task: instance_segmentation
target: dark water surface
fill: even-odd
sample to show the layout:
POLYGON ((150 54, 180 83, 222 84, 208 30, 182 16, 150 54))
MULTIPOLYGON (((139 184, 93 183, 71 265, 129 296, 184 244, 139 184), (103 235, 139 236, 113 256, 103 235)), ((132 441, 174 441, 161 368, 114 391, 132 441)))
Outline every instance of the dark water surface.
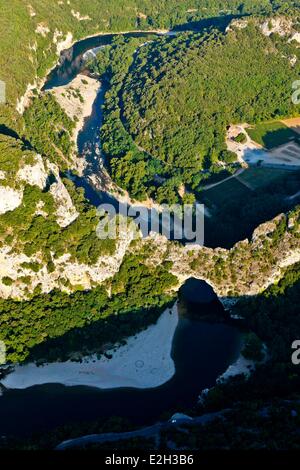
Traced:
POLYGON ((184 407, 189 407, 195 404, 201 391, 214 385, 216 380, 238 356, 240 349, 241 335, 236 328, 223 324, 213 324, 181 318, 175 334, 173 345, 173 356, 176 367, 176 372, 173 378, 164 385, 155 389, 141 390, 129 389, 102 390, 84 386, 66 387, 62 385, 50 384, 36 386, 23 390, 6 390, 0 398, 0 435, 27 435, 53 429, 60 425, 98 420, 112 416, 121 416, 128 419, 135 424, 142 425, 154 423, 160 419, 163 413, 168 412, 173 413, 184 407))

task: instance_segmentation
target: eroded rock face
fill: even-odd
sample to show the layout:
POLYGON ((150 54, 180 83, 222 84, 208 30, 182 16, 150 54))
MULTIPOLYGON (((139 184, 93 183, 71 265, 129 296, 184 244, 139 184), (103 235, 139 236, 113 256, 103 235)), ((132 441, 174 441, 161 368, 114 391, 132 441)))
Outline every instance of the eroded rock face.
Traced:
POLYGON ((277 34, 283 37, 289 37, 288 41, 297 40, 295 41, 300 42, 300 33, 296 31, 295 26, 295 22, 290 18, 283 16, 277 16, 279 17, 270 18, 266 20, 252 19, 254 18, 248 19, 247 18, 241 19, 234 19, 227 28, 226 32, 232 31, 235 29, 243 29, 247 27, 251 21, 258 25, 264 35, 269 37, 273 34, 277 34))
POLYGON ((300 32, 297 32, 293 34, 289 40, 289 42, 295 41, 300 44, 300 32))
POLYGON ((13 252, 10 246, 4 246, 0 248, 0 298, 9 298, 20 299, 26 297, 25 290, 32 292, 38 285, 43 293, 48 293, 54 289, 60 289, 71 294, 78 286, 85 289, 91 289, 93 284, 99 284, 114 276, 119 270, 124 257, 134 237, 134 233, 129 227, 124 233, 120 234, 115 253, 110 256, 100 256, 96 263, 91 265, 72 261, 69 252, 58 258, 52 257, 54 268, 52 272, 49 272, 42 256, 38 253, 30 258, 22 253, 13 252), (30 263, 35 263, 39 265, 40 269, 34 271, 29 267, 30 263), (2 280, 7 277, 12 281, 7 286, 2 280), (26 284, 23 277, 25 277, 30 280, 26 284), (65 284, 64 281, 68 281, 68 288, 65 284))
POLYGON ((178 246, 159 235, 153 233, 151 240, 147 239, 142 242, 152 245, 153 250, 147 262, 155 266, 159 265, 163 260, 171 262, 170 272, 178 278, 178 288, 188 279, 192 277, 207 282, 213 289, 220 299, 223 299, 226 306, 241 296, 255 296, 282 278, 287 268, 300 261, 300 207, 287 216, 282 214, 260 226, 256 229, 251 240, 246 240, 239 242, 230 250, 220 248, 214 249, 199 246, 189 247, 178 246), (277 231, 282 221, 287 225, 284 230, 277 231))
POLYGON ((63 183, 60 176, 58 167, 48 161, 47 165, 49 169, 54 176, 56 181, 50 186, 49 192, 53 197, 56 204, 56 212, 57 220, 58 224, 62 227, 66 227, 76 220, 79 215, 69 194, 67 189, 63 183))
POLYGON ((73 42, 73 34, 69 31, 66 36, 63 32, 56 29, 53 36, 53 42, 56 46, 56 50, 58 57, 62 51, 71 47, 73 42))
POLYGON ((43 35, 41 36, 46 37, 50 30, 47 24, 45 23, 39 23, 36 28, 35 32, 38 34, 43 35))
POLYGON ((272 34, 278 34, 283 37, 288 35, 292 33, 293 29, 293 21, 290 19, 283 17, 279 17, 277 18, 273 18, 266 21, 261 25, 261 29, 263 33, 265 36, 269 36, 272 34))
POLYGON ((25 92, 23 96, 18 99, 17 102, 16 109, 19 114, 22 115, 27 107, 28 107, 33 96, 33 90, 37 88, 38 86, 37 80, 35 80, 33 84, 28 84, 28 85, 25 92))
POLYGON ((21 191, 14 190, 14 189, 8 186, 0 186, 0 214, 3 214, 9 211, 12 211, 18 207, 19 207, 22 201, 23 196, 23 192, 21 191))
POLYGON ((78 20, 79 21, 90 21, 91 19, 89 15, 81 15, 81 13, 72 9, 71 12, 72 16, 78 20))
POLYGON ((252 237, 252 241, 256 243, 258 243, 260 239, 265 239, 274 232, 278 224, 279 223, 283 220, 284 220, 285 216, 284 214, 280 214, 275 218, 271 221, 269 221, 258 226, 254 231, 252 237))
POLYGON ((57 223, 62 227, 66 227, 76 220, 79 215, 66 188, 60 178, 58 178, 58 181, 52 184, 50 188, 50 192, 55 200, 57 206, 56 213, 57 219, 57 223))
POLYGON ((33 185, 37 185, 41 189, 45 188, 48 175, 45 168, 41 155, 36 155, 35 160, 35 165, 26 165, 18 171, 17 175, 17 179, 18 179, 33 186, 33 185))
MULTIPOLYGON (((43 292, 51 292, 55 287, 71 293, 79 285, 86 289, 112 278, 119 270, 124 257, 128 253, 136 254, 143 253, 142 263, 156 267, 165 261, 170 264, 169 271, 178 278, 178 285, 173 287, 175 291, 188 279, 192 277, 207 282, 227 308, 240 297, 257 295, 272 284, 280 280, 288 267, 300 261, 300 207, 287 216, 282 214, 260 226, 254 231, 252 239, 239 242, 230 250, 219 248, 215 249, 199 246, 181 246, 167 240, 164 236, 152 233, 149 237, 137 240, 133 246, 131 243, 136 234, 130 225, 124 225, 124 233, 119 233, 116 250, 113 255, 100 256, 96 263, 88 265, 74 261, 69 253, 53 260, 54 268, 52 272, 48 271, 42 256, 36 255, 30 259, 19 253, 14 253, 10 246, 3 246, 0 251, 0 277, 10 277, 13 282, 9 287, 0 281, 0 297, 24 298, 26 287, 31 292, 39 284, 43 292), (22 267, 23 261, 40 263, 40 269, 36 273, 22 267), (30 284, 26 286, 21 279, 25 276, 30 277, 30 284), (68 287, 64 286, 64 281, 68 281, 68 287)), ((58 215, 62 224, 70 223, 75 214, 71 199, 59 178, 52 186, 52 191, 60 204, 58 215), (60 197, 64 193, 65 199, 60 197)), ((43 211, 43 207, 38 206, 37 211, 43 211)))

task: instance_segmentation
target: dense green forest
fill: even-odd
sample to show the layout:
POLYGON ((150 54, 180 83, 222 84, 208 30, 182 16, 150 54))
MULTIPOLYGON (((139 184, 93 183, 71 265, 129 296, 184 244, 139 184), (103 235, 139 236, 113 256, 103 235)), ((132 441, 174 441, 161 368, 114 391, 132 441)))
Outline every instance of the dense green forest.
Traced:
POLYGON ((92 0, 83 2, 79 0, 71 0, 67 2, 51 2, 51 15, 49 15, 49 0, 33 0, 28 4, 22 0, 13 0, 9 2, 0 0, 0 27, 1 39, 0 62, 0 79, 7 83, 8 102, 6 106, 0 106, 0 120, 13 125, 17 125, 15 107, 17 98, 23 95, 29 83, 34 85, 35 77, 44 77, 57 60, 56 47, 54 40, 54 34, 59 32, 58 41, 65 39, 67 33, 71 32, 75 40, 99 32, 114 31, 112 32, 140 29, 171 28, 179 24, 198 21, 203 18, 214 17, 221 15, 255 13, 268 14, 272 12, 287 11, 295 6, 299 6, 299 1, 295 0, 287 2, 283 0, 186 0, 182 1, 174 0, 92 0), (46 28, 43 34, 37 32, 39 24, 46 28), (76 12, 85 20, 79 21, 76 17, 76 12))
POLYGON ((47 294, 36 294, 28 301, 0 300, 0 339, 7 344, 7 359, 12 362, 23 361, 32 353, 34 358, 39 357, 56 360, 66 358, 73 352, 87 353, 97 351, 101 352, 104 343, 119 341, 154 321, 163 308, 169 304, 173 296, 170 289, 176 284, 177 280, 173 275, 169 274, 167 264, 153 269, 145 265, 141 256, 128 255, 123 262, 119 271, 112 280, 90 291, 78 291, 70 295, 57 290, 47 294), (37 348, 42 342, 43 346, 37 348))
MULTIPOLYGON (((76 189, 74 185, 70 180, 64 179, 64 183, 70 195, 79 215, 75 221, 66 227, 62 227, 57 223, 56 204, 49 190, 52 184, 56 182, 55 174, 49 173, 47 187, 43 190, 36 186, 26 185, 23 192, 23 199, 21 205, 14 210, 0 215, 0 246, 5 245, 11 246, 17 253, 23 253, 30 257, 35 254, 39 255, 41 263, 46 263, 49 273, 53 268, 53 259, 57 258, 66 253, 70 253, 72 259, 83 263, 94 264, 98 259, 100 255, 113 254, 115 250, 115 240, 110 239, 102 240, 97 237, 96 228, 99 222, 99 216, 95 208, 89 205, 82 189, 76 189), (43 214, 37 213, 38 204, 43 204, 43 214)), ((21 183, 17 181, 16 174, 19 165, 26 163, 28 165, 34 162, 35 153, 27 148, 23 142, 12 137, 0 135, 0 159, 1 169, 6 170, 6 184, 13 187, 21 183)))
POLYGON ((113 149, 112 156, 122 157, 112 161, 113 173, 134 196, 138 196, 135 189, 139 178, 141 188, 161 202, 179 202, 178 190, 183 183, 193 192, 199 192, 208 175, 207 170, 213 173, 223 170, 222 164, 229 165, 233 159, 225 144, 226 126, 231 123, 247 122, 251 123, 299 114, 299 108, 291 102, 291 84, 299 74, 299 62, 294 68, 287 59, 295 54, 299 59, 299 48, 277 35, 268 38, 261 34, 255 24, 250 23, 246 29, 236 30, 225 35, 215 32, 206 35, 184 33, 175 37, 156 40, 140 48, 135 58, 134 66, 127 75, 122 87, 120 102, 122 122, 140 151, 133 153, 125 144, 123 149, 113 149), (134 164, 138 160, 140 172, 134 173, 134 164), (153 181, 149 181, 150 172, 156 171, 153 181), (147 184, 143 183, 146 175, 147 184))
POLYGON ((58 164, 61 171, 67 170, 70 165, 72 155, 75 149, 71 139, 72 132, 75 126, 75 122, 70 119, 62 109, 50 93, 46 93, 45 95, 35 98, 30 107, 26 110, 24 115, 25 125, 25 136, 35 150, 52 161, 54 163, 58 164))

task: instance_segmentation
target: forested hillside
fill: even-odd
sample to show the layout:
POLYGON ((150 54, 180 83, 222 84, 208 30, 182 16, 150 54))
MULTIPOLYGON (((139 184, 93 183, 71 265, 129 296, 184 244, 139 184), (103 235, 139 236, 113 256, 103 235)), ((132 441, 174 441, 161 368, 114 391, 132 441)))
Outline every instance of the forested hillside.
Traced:
POLYGON ((45 0, 33 0, 29 2, 22 0, 13 0, 9 2, 0 0, 0 29, 1 39, 0 62, 0 79, 6 82, 9 107, 0 106, 0 121, 14 122, 16 100, 24 94, 29 83, 33 89, 37 86, 38 79, 44 77, 46 73, 57 61, 57 54, 62 50, 64 42, 68 48, 72 41, 98 32, 140 29, 170 28, 181 23, 196 21, 203 18, 229 14, 262 13, 270 13, 272 9, 276 11, 280 8, 286 9, 299 4, 298 0, 292 1, 287 3, 282 0, 246 0, 242 2, 238 0, 187 0, 183 1, 171 0, 76 0, 57 2, 51 2, 51 15, 49 11, 49 2, 45 0))
MULTIPOLYGON (((134 140, 139 150, 143 149, 145 153, 138 152, 138 156, 126 153, 126 145, 118 155, 121 159, 113 160, 114 171, 125 184, 130 191, 135 190, 130 184, 130 165, 134 158, 145 165, 145 172, 158 161, 155 168, 157 175, 165 181, 153 194, 159 202, 178 202, 178 190, 183 182, 193 191, 199 191, 207 176, 202 170, 218 171, 220 161, 227 165, 234 161, 234 157, 227 150, 225 142, 226 127, 233 123, 252 123, 299 114, 299 106, 293 105, 291 98, 291 86, 300 72, 298 44, 276 34, 266 37, 254 21, 249 21, 248 27, 242 29, 236 28, 224 35, 216 32, 205 35, 183 34, 176 37, 157 40, 141 48, 136 56, 134 66, 124 81, 120 99, 121 117, 125 127, 134 140), (296 63, 291 61, 291 57, 298 57, 296 63)), ((156 183, 147 176, 146 191, 151 192, 156 183)), ((135 173, 134 183, 137 187, 137 176, 143 186, 143 175, 135 173)))
MULTIPOLYGON (((218 188, 213 195, 204 186, 213 179, 233 174, 241 163, 225 144, 226 128, 231 124, 246 122, 250 124, 300 115, 300 107, 291 101, 292 85, 300 77, 300 0, 29 0, 0 0, 0 81, 6 84, 6 103, 0 104, 0 340, 5 343, 9 369, 15 362, 76 359, 94 352, 102 355, 110 342, 115 344, 153 323, 164 309, 174 303, 181 284, 192 277, 206 281, 226 307, 233 307, 234 321, 224 314, 224 320, 247 329, 244 357, 261 361, 264 342, 268 362, 260 364, 248 380, 238 377, 227 383, 218 383, 190 413, 198 414, 230 408, 229 418, 184 433, 184 443, 192 448, 279 447, 287 442, 280 434, 282 428, 291 438, 290 447, 299 447, 299 373, 290 361, 291 343, 300 336, 299 307, 300 283, 300 238, 299 171, 274 178, 257 167, 241 181, 230 179, 239 189, 218 188), (98 196, 119 198, 162 203, 194 203, 196 199, 206 203, 210 244, 192 247, 170 241, 157 233, 142 239, 131 226, 119 227, 114 240, 97 238, 97 226, 109 216, 97 211, 77 182, 98 196), (116 35, 79 74, 79 81, 87 86, 94 81, 95 89, 89 112, 80 112, 86 103, 79 88, 69 90, 77 97, 79 111, 68 114, 66 105, 57 99, 65 94, 64 86, 59 87, 61 95, 43 90, 47 75, 58 62, 60 54, 80 39, 101 33, 144 30, 143 35, 116 35), (87 137, 87 144, 100 143, 90 161, 77 148, 78 127, 84 127, 99 88, 104 97, 101 113, 101 129, 94 120, 94 140, 87 137), (273 422, 277 438, 272 440, 273 422)), ((182 449, 182 433, 164 437, 182 449)), ((235 138, 241 144, 246 133, 235 138)))

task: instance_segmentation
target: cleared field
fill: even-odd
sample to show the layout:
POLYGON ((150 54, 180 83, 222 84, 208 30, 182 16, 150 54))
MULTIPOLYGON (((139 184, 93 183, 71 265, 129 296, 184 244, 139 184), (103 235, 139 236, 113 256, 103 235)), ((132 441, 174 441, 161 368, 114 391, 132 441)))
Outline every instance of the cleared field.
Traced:
POLYGON ((248 184, 251 188, 256 189, 261 188, 283 178, 288 174, 290 175, 289 171, 278 169, 272 169, 263 167, 259 168, 251 167, 246 170, 238 176, 239 180, 248 184))
POLYGON ((225 181, 225 182, 203 192, 203 197, 206 202, 209 206, 215 206, 219 207, 227 204, 234 200, 239 200, 242 202, 245 198, 249 197, 249 193, 253 192, 242 183, 233 177, 229 180, 225 181))
POLYGON ((294 118, 283 120, 282 121, 287 127, 291 128, 296 132, 299 134, 300 134, 300 117, 296 118, 294 118))
POLYGON ((299 134, 291 128, 287 126, 282 122, 278 121, 269 122, 257 124, 254 128, 248 128, 247 131, 251 139, 255 142, 261 145, 267 149, 272 149, 282 145, 286 143, 295 138, 299 138, 299 134))

